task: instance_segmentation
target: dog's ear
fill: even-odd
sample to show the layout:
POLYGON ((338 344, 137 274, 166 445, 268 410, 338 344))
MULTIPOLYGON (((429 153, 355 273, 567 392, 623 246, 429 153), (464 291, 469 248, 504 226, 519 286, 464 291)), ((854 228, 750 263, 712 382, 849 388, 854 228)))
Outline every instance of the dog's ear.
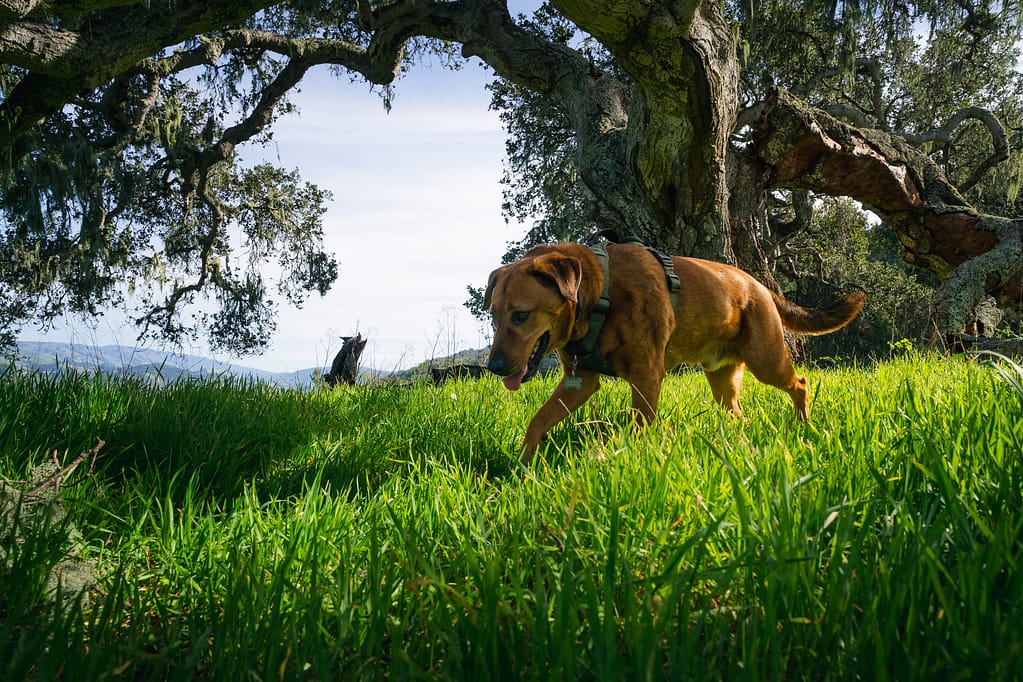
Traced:
POLYGON ((487 286, 484 293, 483 300, 483 311, 490 311, 492 294, 499 278, 501 271, 505 268, 503 267, 496 269, 490 273, 487 286))
POLYGON ((536 257, 533 262, 533 273, 543 277, 552 280, 556 285, 564 298, 572 302, 578 303, 578 293, 582 276, 582 267, 580 261, 573 257, 554 252, 536 257))

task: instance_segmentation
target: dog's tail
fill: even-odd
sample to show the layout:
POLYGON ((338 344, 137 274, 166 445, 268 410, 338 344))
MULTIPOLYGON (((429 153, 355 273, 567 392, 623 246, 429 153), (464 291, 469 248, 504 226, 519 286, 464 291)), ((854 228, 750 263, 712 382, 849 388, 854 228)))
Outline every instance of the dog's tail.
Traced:
POLYGON ((772 292, 773 300, 785 327, 794 332, 802 334, 819 335, 836 331, 851 322, 858 314, 867 297, 865 293, 855 292, 848 294, 830 307, 822 310, 801 307, 772 292))

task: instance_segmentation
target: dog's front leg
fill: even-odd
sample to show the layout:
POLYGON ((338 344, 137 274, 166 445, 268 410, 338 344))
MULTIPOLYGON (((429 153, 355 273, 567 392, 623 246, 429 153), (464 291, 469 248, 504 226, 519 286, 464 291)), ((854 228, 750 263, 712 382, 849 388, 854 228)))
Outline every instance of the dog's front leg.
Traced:
POLYGON ((540 443, 549 430, 567 417, 587 400, 599 387, 599 377, 597 373, 580 370, 570 378, 567 374, 552 394, 529 423, 520 457, 522 464, 528 464, 540 443))
POLYGON ((632 391, 632 408, 635 426, 641 428, 655 421, 658 402, 661 389, 661 377, 648 377, 643 380, 630 382, 632 391))

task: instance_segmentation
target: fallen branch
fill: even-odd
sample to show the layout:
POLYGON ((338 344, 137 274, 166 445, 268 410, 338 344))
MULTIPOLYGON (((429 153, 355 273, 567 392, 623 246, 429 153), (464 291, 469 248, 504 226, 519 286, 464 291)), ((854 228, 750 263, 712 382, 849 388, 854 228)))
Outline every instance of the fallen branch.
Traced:
MULTIPOLYGON (((30 490, 23 493, 21 500, 21 505, 29 505, 42 503, 51 498, 43 494, 47 489, 52 487, 54 496, 59 492, 62 485, 76 485, 87 478, 93 478, 95 462, 99 451, 106 443, 99 438, 96 445, 79 455, 66 465, 61 466, 57 456, 57 451, 53 450, 53 462, 56 467, 56 471, 30 490), (64 481, 81 463, 88 461, 88 469, 76 480, 70 483, 64 481)), ((3 483, 11 484, 20 482, 4 480, 3 483)))
POLYGON ((1023 338, 1007 338, 1003 339, 973 336, 965 334, 959 334, 952 337, 951 344, 953 350, 961 349, 968 352, 993 352, 1010 357, 1023 358, 1023 338))

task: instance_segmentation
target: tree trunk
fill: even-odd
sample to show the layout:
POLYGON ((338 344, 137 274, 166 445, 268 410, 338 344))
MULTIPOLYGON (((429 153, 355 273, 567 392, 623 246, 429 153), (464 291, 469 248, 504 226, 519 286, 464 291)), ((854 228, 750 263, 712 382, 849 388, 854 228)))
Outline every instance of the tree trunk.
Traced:
MULTIPOLYGON (((639 191, 629 203, 643 205, 643 219, 633 221, 634 231, 669 252, 734 261, 729 226, 726 158, 738 104, 738 70, 734 34, 715 5, 691 0, 685 3, 637 3, 632 0, 556 0, 557 8, 600 41, 619 61, 636 82, 628 112, 627 133, 623 150, 632 185, 639 191)), ((590 186, 599 197, 605 196, 602 187, 590 186)), ((618 211, 623 214, 631 209, 622 205, 618 211)), ((596 177, 583 173, 591 184, 596 177)))

